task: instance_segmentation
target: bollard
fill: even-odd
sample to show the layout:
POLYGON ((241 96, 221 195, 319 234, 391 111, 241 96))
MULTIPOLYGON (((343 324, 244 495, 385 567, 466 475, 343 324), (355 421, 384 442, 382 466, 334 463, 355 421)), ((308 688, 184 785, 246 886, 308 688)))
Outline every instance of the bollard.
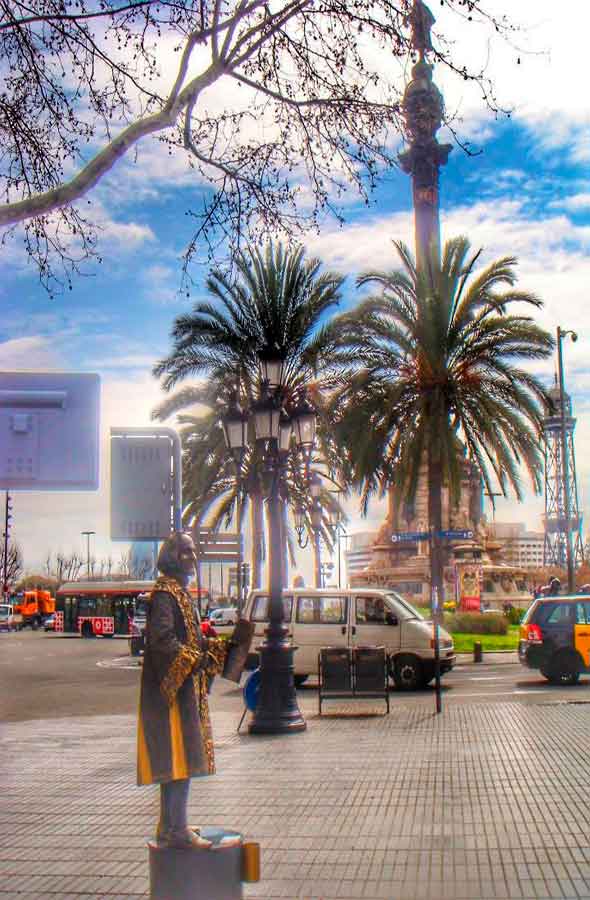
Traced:
POLYGON ((260 844, 253 842, 247 842, 242 844, 242 881, 246 883, 254 883, 260 881, 260 844))
POLYGON ((483 655, 482 650, 482 646, 481 642, 474 642, 473 652, 474 656, 474 663, 481 663, 483 655))
POLYGON ((176 850, 160 846, 154 841, 148 841, 150 876, 150 900, 242 900, 242 880, 254 881, 259 877, 259 857, 255 850, 246 850, 246 855, 250 857, 249 865, 244 858, 244 850, 250 846, 259 849, 258 845, 242 844, 225 847, 219 842, 225 837, 235 837, 236 833, 219 829, 203 827, 201 831, 202 836, 213 841, 213 847, 204 849, 176 850))

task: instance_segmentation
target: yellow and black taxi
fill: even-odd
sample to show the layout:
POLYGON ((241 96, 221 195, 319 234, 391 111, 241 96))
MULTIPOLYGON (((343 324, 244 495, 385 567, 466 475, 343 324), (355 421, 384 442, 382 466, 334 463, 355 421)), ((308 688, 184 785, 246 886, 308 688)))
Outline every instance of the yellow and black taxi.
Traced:
POLYGON ((518 654, 520 662, 527 667, 540 670, 541 674, 554 684, 568 685, 577 683, 581 673, 590 673, 590 596, 585 594, 562 596, 545 596, 537 598, 528 609, 521 623, 518 654))

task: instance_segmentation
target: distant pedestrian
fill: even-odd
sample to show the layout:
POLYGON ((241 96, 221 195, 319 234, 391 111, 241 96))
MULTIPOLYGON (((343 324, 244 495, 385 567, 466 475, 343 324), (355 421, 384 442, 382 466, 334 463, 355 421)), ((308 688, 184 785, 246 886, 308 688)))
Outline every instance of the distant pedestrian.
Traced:
POLYGON ((549 584, 541 588, 541 596, 555 596, 559 595, 561 588, 561 580, 557 577, 552 577, 549 582, 549 584))

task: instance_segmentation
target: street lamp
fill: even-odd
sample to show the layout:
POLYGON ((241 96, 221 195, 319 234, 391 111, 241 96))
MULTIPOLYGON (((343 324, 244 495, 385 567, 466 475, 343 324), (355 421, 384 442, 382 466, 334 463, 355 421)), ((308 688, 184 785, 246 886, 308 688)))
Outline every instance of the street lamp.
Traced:
POLYGON ((286 362, 277 355, 266 352, 260 354, 261 385, 259 398, 248 411, 238 407, 237 400, 222 421, 227 445, 236 462, 238 477, 247 447, 249 418, 253 420, 255 439, 269 468, 270 480, 267 492, 270 537, 269 584, 270 601, 269 622, 264 641, 258 649, 260 653, 260 689, 258 701, 249 729, 252 734, 290 733, 304 730, 307 726, 298 706, 294 680, 293 648, 284 619, 282 572, 281 558, 282 554, 281 478, 294 433, 298 449, 304 453, 307 460, 313 446, 309 447, 309 425, 301 431, 301 417, 309 414, 310 407, 301 401, 289 417, 282 407, 283 380, 286 362), (303 443, 299 437, 302 432, 305 438, 303 443))
POLYGON ((309 533, 306 527, 305 511, 302 507, 298 506, 294 511, 293 515, 298 545, 301 549, 305 549, 307 547, 309 540, 309 533))
POLYGON ((564 378, 562 343, 563 338, 569 334, 573 342, 577 342, 577 333, 571 330, 564 330, 557 326, 557 335, 560 407, 561 427, 561 439, 562 473, 565 509, 566 529, 566 549, 568 584, 568 592, 572 593, 575 589, 571 528, 571 503, 568 464, 567 435, 566 424, 564 378))
POLYGON ((333 541, 336 541, 337 547, 337 561, 338 587, 341 588, 341 534, 346 537, 347 533, 344 527, 342 514, 340 507, 331 512, 328 527, 331 533, 333 541))
POLYGON ((84 531, 80 533, 87 538, 87 575, 89 581, 90 579, 90 536, 95 535, 95 531, 84 531))

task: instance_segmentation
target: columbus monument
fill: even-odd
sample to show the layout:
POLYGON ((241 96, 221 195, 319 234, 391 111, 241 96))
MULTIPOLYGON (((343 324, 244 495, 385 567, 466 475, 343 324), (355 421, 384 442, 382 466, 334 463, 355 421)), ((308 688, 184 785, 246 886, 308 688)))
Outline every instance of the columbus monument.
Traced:
MULTIPOLYGON (((433 67, 427 60, 432 51, 431 30, 435 20, 429 8, 420 0, 415 0, 408 20, 412 30, 411 47, 417 58, 412 68, 411 79, 405 89, 402 105, 407 149, 399 154, 400 167, 411 177, 415 227, 415 255, 419 267, 434 249, 440 259, 440 220, 439 191, 440 169, 446 163, 452 146, 438 142, 437 135, 444 118, 443 96, 433 81, 433 67)), ((376 537, 369 567, 352 578, 355 585, 380 584, 398 588, 418 602, 429 603, 430 544, 428 540, 396 541, 396 532, 428 532, 427 476, 425 463, 420 479, 415 502, 412 506, 396 501, 393 490, 389 491, 387 516, 376 537)), ((461 498, 458 506, 452 506, 446 490, 443 496, 443 529, 463 530, 471 535, 460 543, 450 542, 443 550, 445 557, 445 596, 454 596, 455 589, 456 565, 484 559, 485 530, 482 519, 483 496, 480 474, 466 458, 463 465, 461 498)))

